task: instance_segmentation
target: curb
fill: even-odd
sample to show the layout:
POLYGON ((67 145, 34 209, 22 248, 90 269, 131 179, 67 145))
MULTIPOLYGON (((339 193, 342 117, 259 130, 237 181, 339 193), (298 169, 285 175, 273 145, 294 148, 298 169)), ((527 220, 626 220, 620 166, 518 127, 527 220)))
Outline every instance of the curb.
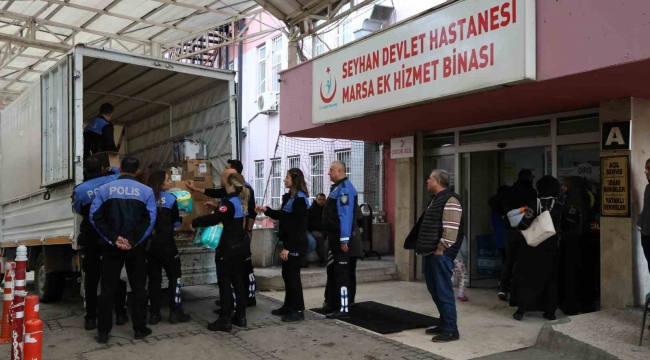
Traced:
POLYGON ((570 322, 571 320, 567 318, 543 326, 539 334, 534 346, 540 348, 555 352, 557 351, 574 356, 580 359, 591 360, 619 360, 619 358, 603 350, 575 339, 553 329, 553 325, 556 325, 570 322))

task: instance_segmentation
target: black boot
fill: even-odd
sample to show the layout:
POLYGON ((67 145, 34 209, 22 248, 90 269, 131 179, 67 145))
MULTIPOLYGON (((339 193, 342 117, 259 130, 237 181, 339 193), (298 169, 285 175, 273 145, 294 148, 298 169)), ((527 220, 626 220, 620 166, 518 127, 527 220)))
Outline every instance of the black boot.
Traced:
POLYGON ((293 311, 293 312, 289 314, 282 317, 281 320, 283 322, 288 322, 286 323, 293 322, 304 321, 305 319, 304 315, 304 311, 293 311))
POLYGON ((513 318, 518 321, 521 321, 523 319, 524 313, 518 310, 513 314, 513 318))
POLYGON ((349 319, 350 317, 350 316, 349 312, 346 312, 336 311, 326 315, 326 318, 331 319, 349 319))
POLYGON ((444 332, 440 334, 435 336, 432 338, 432 342, 441 343, 460 340, 459 339, 459 334, 456 330, 456 332, 452 332, 444 331, 444 332))
POLYGON ((116 320, 115 324, 119 326, 125 325, 129 320, 128 316, 125 311, 125 313, 120 314, 116 314, 116 320))
POLYGON ((149 325, 157 325, 162 319, 161 314, 159 313, 151 313, 148 322, 149 325))
POLYGON ((232 324, 230 320, 231 319, 224 319, 220 318, 215 321, 216 322, 210 323, 208 324, 207 329, 211 331, 231 332, 232 330, 232 324))
POLYGON ((85 324, 84 326, 85 330, 92 330, 96 329, 96 319, 94 318, 86 318, 85 320, 85 324))
POLYGON ((241 315, 236 313, 231 319, 231 322, 232 324, 242 328, 246 328, 247 326, 247 320, 245 314, 241 315))
POLYGON ((152 330, 150 328, 144 327, 143 329, 135 331, 134 339, 137 340, 141 340, 152 334, 152 330))
POLYGON ((110 336, 109 333, 105 333, 97 332, 99 333, 95 334, 94 338, 98 344, 107 344, 110 336))
POLYGON ((189 322, 191 320, 191 316, 188 314, 184 313, 184 311, 179 307, 176 308, 170 311, 169 320, 170 323, 173 324, 189 322))
POLYGON ((255 307, 256 305, 256 298, 254 297, 250 297, 248 298, 247 299, 247 307, 255 307))
POLYGON ((275 316, 285 316, 290 314, 294 311, 293 310, 283 305, 283 306, 278 309, 272 311, 271 314, 275 316))

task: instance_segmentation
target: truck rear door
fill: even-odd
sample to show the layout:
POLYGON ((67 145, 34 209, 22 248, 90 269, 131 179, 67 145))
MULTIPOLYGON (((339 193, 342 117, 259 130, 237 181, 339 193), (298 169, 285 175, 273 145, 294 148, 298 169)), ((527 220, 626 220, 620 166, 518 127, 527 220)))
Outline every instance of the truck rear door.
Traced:
POLYGON ((73 102, 72 85, 73 78, 72 55, 68 54, 54 66, 41 75, 41 92, 42 110, 41 122, 42 140, 41 147, 42 160, 41 164, 42 170, 42 186, 47 188, 73 179, 73 129, 73 102))

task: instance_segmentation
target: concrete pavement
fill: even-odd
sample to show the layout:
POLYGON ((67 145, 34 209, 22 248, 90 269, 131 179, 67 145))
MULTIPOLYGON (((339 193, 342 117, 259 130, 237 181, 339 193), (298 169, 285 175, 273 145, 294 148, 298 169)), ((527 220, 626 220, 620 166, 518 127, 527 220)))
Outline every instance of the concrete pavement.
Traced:
MULTIPOLYGON (((174 325, 167 323, 165 311, 163 315, 163 322, 156 326, 152 326, 153 334, 144 340, 134 341, 130 322, 126 325, 113 328, 111 339, 107 345, 97 344, 93 338, 95 331, 84 331, 83 326, 83 314, 82 301, 79 297, 71 296, 56 304, 41 304, 41 318, 45 323, 43 360, 106 360, 110 359, 131 360, 190 359, 194 360, 231 359, 276 359, 287 360, 310 359, 356 359, 360 360, 417 359, 445 359, 443 357, 340 322, 328 320, 317 314, 310 312, 303 323, 286 324, 270 314, 271 310, 281 306, 280 302, 261 294, 258 298, 258 307, 249 308, 248 317, 249 326, 245 329, 235 328, 232 334, 209 332, 205 325, 217 317, 212 313, 218 290, 213 286, 195 286, 184 289, 184 309, 194 317, 190 323, 174 325)), ((9 347, 0 347, 1 351, 9 351, 9 347)))

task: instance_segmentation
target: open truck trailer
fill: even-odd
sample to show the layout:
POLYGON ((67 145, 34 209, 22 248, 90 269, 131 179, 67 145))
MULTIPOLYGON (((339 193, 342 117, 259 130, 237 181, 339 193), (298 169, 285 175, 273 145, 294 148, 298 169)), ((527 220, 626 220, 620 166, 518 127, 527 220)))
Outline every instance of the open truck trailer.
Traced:
MULTIPOLYGON (((185 139, 200 140, 205 142, 214 180, 218 179, 227 159, 237 156, 235 109, 236 102, 233 72, 203 67, 161 59, 86 47, 78 44, 54 66, 41 75, 40 84, 34 84, 0 113, 0 243, 2 251, 2 275, 5 261, 14 259, 17 246, 24 245, 28 248, 28 270, 35 270, 36 289, 43 302, 56 301, 63 295, 66 278, 80 275, 81 259, 77 238, 81 217, 72 213, 72 189, 83 181, 83 130, 86 122, 96 116, 102 103, 109 102, 116 108, 113 118, 121 154, 137 157, 141 163, 141 169, 146 169, 152 164, 171 160, 174 141, 185 139)), ((191 241, 177 239, 181 256, 184 285, 215 283, 214 251, 192 247, 191 241)))

